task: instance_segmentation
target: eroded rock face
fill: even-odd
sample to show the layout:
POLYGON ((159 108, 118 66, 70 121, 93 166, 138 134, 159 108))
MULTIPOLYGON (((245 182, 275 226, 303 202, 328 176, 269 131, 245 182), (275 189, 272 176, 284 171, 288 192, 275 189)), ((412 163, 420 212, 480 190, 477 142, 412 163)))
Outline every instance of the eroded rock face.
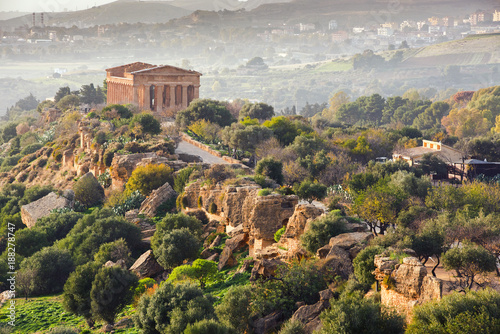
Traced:
POLYGON ((47 195, 35 201, 21 207, 21 218, 23 223, 29 228, 33 227, 38 219, 49 215, 53 209, 68 208, 73 206, 73 201, 63 196, 60 196, 53 192, 52 192, 47 195))
POLYGON ((253 323, 254 329, 254 333, 257 334, 264 334, 269 333, 273 330, 277 328, 282 323, 284 319, 283 314, 281 311, 277 311, 255 321, 254 325, 253 323))
POLYGON ((288 222, 286 230, 279 241, 279 245, 288 250, 287 257, 292 258, 300 258, 306 254, 307 252, 302 248, 300 238, 306 229, 309 223, 324 213, 323 210, 311 204, 300 204, 296 205, 293 213, 288 222))
POLYGON ((173 189, 167 181, 164 185, 157 189, 152 191, 152 192, 147 199, 143 201, 139 210, 139 213, 145 215, 149 217, 154 217, 156 214, 158 208, 164 203, 177 197, 177 193, 173 189))
POLYGON ((333 297, 333 293, 328 289, 319 292, 320 296, 320 300, 316 304, 310 305, 304 305, 299 308, 293 315, 291 319, 300 321, 304 326, 304 331, 306 334, 310 334, 317 330, 320 330, 322 325, 319 316, 322 312, 330 306, 329 300, 333 297))
POLYGON ((423 264, 415 257, 405 257, 402 264, 383 256, 377 255, 374 262, 376 267, 374 274, 376 279, 380 282, 390 282, 386 285, 382 283, 381 292, 381 300, 382 304, 395 308, 400 313, 406 315, 407 322, 411 321, 414 306, 430 300, 440 300, 442 296, 442 281, 435 277, 428 275, 427 270, 423 264))
POLYGON ((290 217, 293 215, 295 207, 298 203, 298 197, 294 195, 284 196, 271 194, 267 196, 257 196, 255 200, 253 208, 248 219, 243 224, 243 229, 249 232, 251 236, 257 239, 270 240, 274 240, 274 233, 288 223, 290 217))
POLYGON ((192 183, 186 187, 184 192, 188 208, 194 208, 200 206, 207 211, 213 202, 217 207, 217 215, 222 218, 224 224, 231 230, 235 229, 240 233, 240 229, 250 237, 250 254, 252 257, 254 249, 262 249, 274 242, 274 233, 288 223, 289 218, 293 215, 294 209, 298 202, 298 197, 294 195, 288 196, 276 195, 258 196, 258 192, 261 188, 252 181, 246 180, 242 180, 238 186, 217 184, 218 185, 204 185, 199 181, 192 183))

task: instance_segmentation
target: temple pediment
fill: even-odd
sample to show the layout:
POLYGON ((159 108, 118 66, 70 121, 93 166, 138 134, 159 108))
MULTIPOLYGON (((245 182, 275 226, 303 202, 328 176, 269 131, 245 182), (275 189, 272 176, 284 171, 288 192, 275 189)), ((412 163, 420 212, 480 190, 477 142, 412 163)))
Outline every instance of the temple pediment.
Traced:
POLYGON ((156 74, 165 75, 192 75, 201 76, 202 74, 198 72, 184 69, 169 65, 161 65, 156 67, 140 69, 130 73, 135 75, 138 74, 153 74, 158 75, 156 74))

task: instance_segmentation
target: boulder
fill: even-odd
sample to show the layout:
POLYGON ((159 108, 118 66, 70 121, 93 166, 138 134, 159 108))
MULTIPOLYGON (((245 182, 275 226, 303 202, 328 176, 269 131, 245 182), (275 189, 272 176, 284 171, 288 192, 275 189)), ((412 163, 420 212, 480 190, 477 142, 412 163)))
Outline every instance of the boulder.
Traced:
POLYGON ((369 232, 355 232, 351 233, 344 233, 330 239, 329 244, 331 247, 336 246, 348 250, 358 244, 365 245, 373 238, 373 234, 369 232))
POLYGON ((219 254, 218 253, 214 253, 214 254, 207 258, 206 260, 211 261, 217 262, 218 258, 219 258, 219 254))
POLYGON ((319 315, 326 309, 330 306, 329 300, 322 300, 312 305, 306 305, 299 307, 290 320, 297 320, 301 322, 304 326, 304 332, 307 334, 312 334, 315 330, 319 330, 321 327, 321 321, 319 315))
POLYGON ((129 269, 138 275, 140 279, 148 277, 152 277, 158 274, 164 270, 157 262, 153 255, 152 250, 148 250, 139 257, 133 265, 129 269))
POLYGON ((49 215, 53 209, 71 208, 73 204, 72 200, 70 200, 64 196, 60 196, 53 192, 52 192, 47 195, 35 201, 21 207, 21 219, 24 224, 29 228, 33 227, 38 219, 49 215))
POLYGON ((255 321, 253 325, 255 334, 264 334, 269 333, 275 329, 277 329, 280 324, 284 321, 284 317, 282 312, 280 311, 276 311, 266 316, 255 321))
POLYGON ((349 253, 340 247, 334 246, 330 250, 326 257, 320 262, 321 268, 334 276, 338 276, 342 277, 346 281, 353 272, 353 267, 352 262, 349 256, 349 253))
POLYGON ((372 233, 366 232, 354 232, 350 233, 346 233, 340 234, 330 239, 329 244, 322 247, 317 251, 317 256, 320 258, 325 258, 329 252, 332 247, 338 247, 344 250, 348 251, 351 260, 355 258, 358 253, 362 250, 373 237, 372 233))
POLYGON ((207 248, 205 249, 201 252, 200 256, 202 259, 206 259, 210 257, 215 253, 208 248, 207 248))
POLYGON ((174 200, 177 198, 177 194, 172 188, 168 182, 164 184, 164 185, 157 189, 152 191, 151 195, 147 199, 143 201, 139 210, 139 213, 147 216, 151 218, 155 216, 158 208, 164 203, 168 201, 174 200))
POLYGON ((253 260, 249 259, 248 260, 244 260, 243 264, 241 266, 237 271, 236 273, 240 273, 239 274, 247 272, 250 270, 250 267, 253 262, 253 260))
POLYGON ((220 256, 218 266, 218 270, 220 270, 226 266, 230 267, 236 265, 237 262, 233 255, 233 252, 242 249, 247 246, 248 238, 248 234, 244 233, 245 234, 240 234, 230 239, 226 240, 225 246, 220 256))
POLYGON ((242 234, 237 235, 234 237, 226 240, 225 244, 225 248, 229 248, 232 252, 242 249, 247 246, 248 238, 248 234, 244 233, 242 234))
POLYGON ((260 277, 267 278, 272 277, 270 276, 275 276, 278 266, 285 264, 281 260, 274 258, 272 259, 264 259, 255 262, 251 274, 250 281, 254 281, 260 277))
POLYGON ((220 255, 218 265, 218 271, 222 270, 225 266, 227 266, 231 267, 237 264, 237 261, 234 256, 230 248, 229 247, 225 247, 220 255))
POLYGON ((208 248, 212 248, 217 247, 220 243, 222 239, 222 235, 218 234, 220 235, 217 235, 213 241, 209 246, 208 248))

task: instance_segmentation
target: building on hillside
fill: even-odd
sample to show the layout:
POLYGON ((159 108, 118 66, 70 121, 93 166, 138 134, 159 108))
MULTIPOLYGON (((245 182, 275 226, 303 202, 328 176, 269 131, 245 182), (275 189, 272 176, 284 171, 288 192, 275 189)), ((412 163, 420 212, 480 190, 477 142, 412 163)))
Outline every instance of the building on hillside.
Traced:
POLYGON ((500 10, 495 10, 493 14, 493 21, 496 22, 500 21, 500 10))
POLYGON ((171 116, 177 111, 186 108, 192 100, 199 98, 199 90, 201 73, 172 66, 166 65, 159 66, 138 62, 133 63, 107 69, 107 104, 126 104, 130 103, 138 106, 140 110, 151 110, 156 116, 171 116))
POLYGON ((456 162, 461 162, 465 159, 465 155, 460 151, 451 147, 438 142, 427 140, 423 140, 422 146, 413 148, 399 150, 394 152, 392 157, 394 161, 399 160, 405 160, 410 166, 419 165, 424 155, 429 154, 435 155, 438 158, 447 164, 449 174, 456 174, 455 167, 456 162))
POLYGON ((452 164, 454 165, 455 177, 458 178, 463 179, 464 176, 468 180, 472 180, 481 175, 491 178, 500 175, 500 162, 489 162, 485 160, 469 159, 465 159, 461 161, 457 161, 452 164))

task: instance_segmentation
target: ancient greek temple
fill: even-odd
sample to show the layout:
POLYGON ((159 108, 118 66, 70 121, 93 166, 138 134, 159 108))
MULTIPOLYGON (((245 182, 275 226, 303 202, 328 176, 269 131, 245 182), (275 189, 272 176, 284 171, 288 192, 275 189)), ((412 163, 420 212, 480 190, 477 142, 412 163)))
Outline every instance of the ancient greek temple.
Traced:
POLYGON ((133 63, 107 69, 107 104, 126 104, 131 103, 138 106, 140 110, 150 110, 160 116, 172 115, 173 112, 186 108, 193 99, 199 98, 200 77, 201 73, 195 71, 182 69, 177 67, 166 65, 159 66, 138 62, 133 63))

